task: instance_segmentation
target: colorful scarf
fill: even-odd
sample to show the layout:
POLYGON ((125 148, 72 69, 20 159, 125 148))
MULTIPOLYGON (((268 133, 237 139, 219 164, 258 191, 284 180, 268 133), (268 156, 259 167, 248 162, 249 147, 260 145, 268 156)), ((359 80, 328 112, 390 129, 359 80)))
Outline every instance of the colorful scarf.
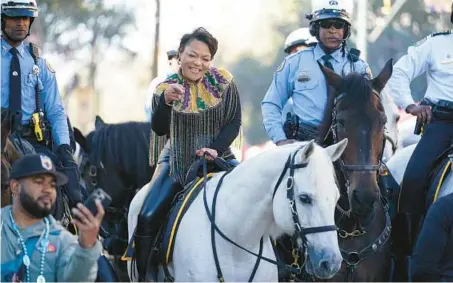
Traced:
MULTIPOLYGON (((195 150, 205 147, 209 147, 218 135, 222 127, 230 122, 235 115, 237 102, 239 95, 233 80, 233 76, 226 70, 212 67, 205 74, 198 83, 187 82, 180 74, 174 74, 169 77, 163 82, 157 86, 153 99, 154 109, 158 105, 160 97, 171 84, 179 84, 184 87, 185 92, 181 99, 173 102, 171 111, 170 134, 170 175, 183 185, 185 181, 185 174, 196 159, 195 150)), ((158 137, 156 133, 152 132, 151 136, 150 157, 150 165, 154 166, 157 162, 160 153, 167 141, 167 137, 158 137)), ((241 137, 240 133, 232 146, 240 147, 242 142, 241 137)))

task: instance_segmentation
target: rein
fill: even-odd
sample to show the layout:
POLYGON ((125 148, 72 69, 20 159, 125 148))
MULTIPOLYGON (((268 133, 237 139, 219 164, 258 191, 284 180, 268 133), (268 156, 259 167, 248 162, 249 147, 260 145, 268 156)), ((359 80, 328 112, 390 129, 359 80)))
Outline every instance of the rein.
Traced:
MULTIPOLYGON (((298 217, 294 194, 294 173, 296 169, 301 169, 307 167, 308 163, 295 164, 295 157, 297 153, 302 147, 295 152, 293 156, 290 155, 287 160, 284 168, 275 186, 273 193, 273 199, 286 173, 289 168, 289 176, 287 180, 287 197, 290 206, 295 229, 295 238, 301 240, 304 251, 304 260, 302 266, 298 266, 288 265, 279 260, 273 260, 263 256, 262 257, 263 239, 262 237, 260 241, 260 252, 257 254, 243 247, 236 243, 224 234, 215 223, 215 213, 218 193, 223 182, 223 180, 232 170, 227 171, 224 175, 222 175, 216 187, 213 199, 212 208, 210 211, 207 199, 207 178, 207 162, 204 158, 203 165, 203 184, 204 188, 203 199, 207 215, 211 223, 211 242, 219 281, 224 283, 224 278, 220 266, 215 243, 215 231, 225 240, 240 249, 258 258, 257 259, 249 281, 250 283, 252 281, 259 265, 260 260, 266 261, 279 267, 289 272, 297 274, 301 274, 306 262, 308 254, 307 247, 308 248, 306 235, 315 233, 319 233, 331 231, 336 231, 337 227, 333 225, 304 228, 301 225, 298 217)), ((205 153, 205 155, 209 155, 209 153, 205 153)))

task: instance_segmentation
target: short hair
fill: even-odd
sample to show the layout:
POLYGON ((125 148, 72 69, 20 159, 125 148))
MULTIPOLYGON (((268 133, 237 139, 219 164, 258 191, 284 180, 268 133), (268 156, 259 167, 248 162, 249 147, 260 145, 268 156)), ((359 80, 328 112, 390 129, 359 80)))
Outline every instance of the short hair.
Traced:
POLYGON ((180 42, 179 48, 178 50, 180 55, 183 52, 185 48, 191 41, 195 39, 207 44, 211 54, 211 59, 213 59, 217 51, 218 47, 218 42, 216 38, 204 28, 200 27, 196 29, 191 33, 184 34, 180 42))

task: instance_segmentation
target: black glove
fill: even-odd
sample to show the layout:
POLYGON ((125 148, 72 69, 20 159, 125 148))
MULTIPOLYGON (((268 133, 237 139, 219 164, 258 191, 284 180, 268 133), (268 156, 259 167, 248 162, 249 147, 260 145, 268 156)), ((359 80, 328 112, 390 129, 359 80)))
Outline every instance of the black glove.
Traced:
POLYGON ((72 155, 72 148, 69 146, 71 145, 63 144, 58 147, 57 152, 58 155, 63 167, 72 167, 77 166, 77 165, 72 155))

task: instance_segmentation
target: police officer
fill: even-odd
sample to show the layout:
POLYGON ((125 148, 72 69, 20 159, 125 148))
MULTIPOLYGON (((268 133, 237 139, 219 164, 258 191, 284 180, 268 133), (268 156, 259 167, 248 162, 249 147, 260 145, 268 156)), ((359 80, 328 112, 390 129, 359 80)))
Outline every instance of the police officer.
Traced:
MULTIPOLYGON (((285 41, 284 48, 284 52, 289 55, 293 54, 299 51, 310 47, 314 47, 317 42, 316 38, 309 33, 309 28, 300 28, 291 32, 288 36, 285 41)), ((283 113, 282 117, 284 125, 284 127, 289 128, 293 122, 294 115, 292 115, 293 111, 293 102, 290 97, 283 109, 282 113, 283 113)))
POLYGON ((284 48, 284 52, 289 55, 290 55, 306 48, 315 46, 317 42, 316 38, 310 34, 309 28, 300 28, 291 32, 288 36, 285 41, 284 48))
POLYGON ((178 60, 179 60, 178 52, 175 50, 168 50, 167 53, 168 65, 165 74, 158 76, 151 81, 149 85, 146 99, 145 104, 145 108, 144 108, 147 120, 149 121, 151 120, 152 112, 152 98, 154 94, 155 89, 159 83, 163 82, 166 78, 173 74, 177 72, 179 68, 179 64, 178 60))
POLYGON ((339 74, 344 75, 353 71, 371 76, 371 72, 367 63, 350 53, 346 48, 346 39, 350 36, 352 0, 335 1, 319 0, 314 6, 313 13, 308 16, 310 23, 309 27, 311 35, 315 36, 318 41, 317 45, 300 51, 285 58, 281 65, 275 73, 273 80, 262 102, 263 123, 268 136, 278 146, 298 140, 308 140, 315 139, 317 135, 317 128, 322 122, 328 94, 328 89, 325 78, 319 67, 318 62, 333 70, 339 74), (298 131, 294 133, 285 132, 282 121, 282 108, 291 96, 293 100, 294 113, 299 119, 298 131))
MULTIPOLYGON (((408 53, 397 62, 393 68, 393 74, 387 85, 395 103, 407 112, 417 117, 418 124, 425 124, 421 138, 408 164, 403 178, 401 192, 399 198, 398 210, 393 227, 394 242, 396 261, 396 281, 402 281, 407 280, 408 262, 418 233, 421 217, 425 209, 425 191, 429 184, 429 177, 437 157, 447 149, 453 141, 453 35, 451 31, 435 33, 421 40, 413 46, 408 48, 408 53), (428 87, 422 103, 418 106, 411 97, 410 84, 413 79, 426 71, 428 82, 428 87)), ((453 11, 450 19, 453 24, 453 11)))
POLYGON ((2 67, 1 75, 2 83, 1 108, 9 110, 13 117, 13 132, 25 139, 34 147, 37 152, 43 153, 51 157, 56 164, 61 164, 58 169, 64 172, 69 180, 66 186, 68 195, 72 206, 81 201, 81 192, 79 184, 79 175, 76 163, 73 158, 67 117, 64 110, 56 81, 55 72, 47 61, 39 56, 37 47, 31 44, 27 45, 23 42, 30 34, 30 28, 38 14, 38 8, 35 0, 2 0, 1 9, 2 34, 1 45, 2 67), (55 149, 57 156, 51 150, 55 149))

